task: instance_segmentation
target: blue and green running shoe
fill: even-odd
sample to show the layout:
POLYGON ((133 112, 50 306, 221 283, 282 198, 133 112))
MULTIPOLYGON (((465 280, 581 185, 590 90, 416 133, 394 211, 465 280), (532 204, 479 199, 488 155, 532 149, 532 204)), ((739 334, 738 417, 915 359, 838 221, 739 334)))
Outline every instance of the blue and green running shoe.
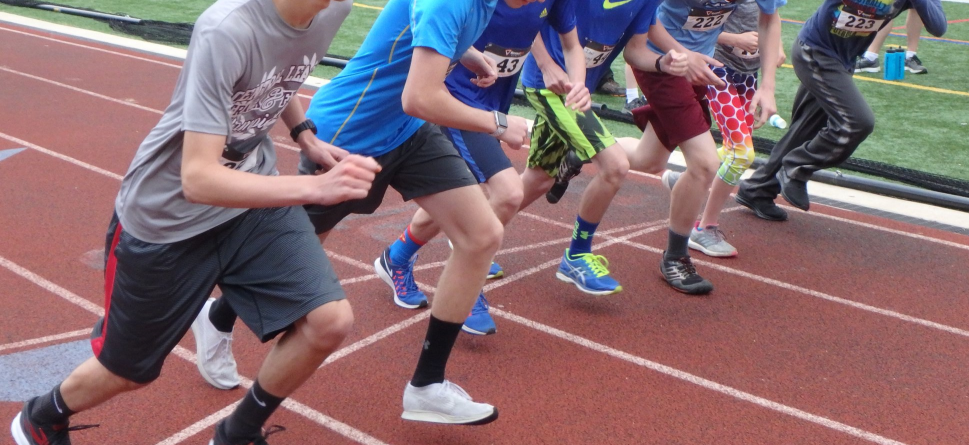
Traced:
POLYGON ((580 254, 573 257, 569 254, 569 249, 566 249, 556 276, 560 280, 572 283, 582 291, 589 294, 598 296, 614 294, 622 291, 622 286, 609 275, 608 262, 604 256, 587 253, 580 254))

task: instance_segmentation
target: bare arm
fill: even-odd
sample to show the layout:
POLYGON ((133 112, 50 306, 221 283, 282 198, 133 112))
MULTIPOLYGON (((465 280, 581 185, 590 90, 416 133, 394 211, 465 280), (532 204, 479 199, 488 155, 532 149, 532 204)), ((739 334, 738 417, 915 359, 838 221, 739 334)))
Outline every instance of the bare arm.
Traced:
MULTIPOLYGON (((347 151, 320 140, 316 136, 313 132, 304 130, 297 137, 296 141, 304 153, 317 164, 323 167, 323 170, 328 170, 332 168, 349 154, 347 151)), ((298 97, 293 97, 281 114, 281 118, 287 129, 291 129, 300 124, 306 120, 305 111, 298 97)))
POLYGON ((567 74, 571 85, 565 101, 565 106, 570 106, 577 110, 584 112, 591 108, 591 95, 585 84, 587 70, 586 69, 585 55, 578 38, 577 30, 575 29, 565 34, 560 34, 566 65, 567 74))
MULTIPOLYGON (((542 73, 544 83, 546 88, 556 94, 562 95, 567 94, 571 88, 570 83, 571 83, 569 74, 558 65, 548 52, 545 46, 544 41, 540 33, 536 37, 532 44, 531 53, 535 60, 538 67, 542 73)), ((583 72, 584 70, 584 54, 583 56, 583 72)))
POLYGON ((219 162, 225 143, 225 136, 187 131, 184 135, 181 170, 183 192, 187 200, 194 203, 223 207, 244 208, 278 207, 310 203, 333 204, 349 199, 358 199, 366 196, 379 165, 371 158, 352 156, 331 172, 321 176, 267 176, 233 170, 223 165, 219 162))
MULTIPOLYGON (((401 99, 404 111, 410 115, 443 126, 488 134, 494 133, 497 127, 493 113, 468 106, 453 97, 444 86, 444 80, 451 59, 428 47, 415 47, 413 57, 401 99)), ((499 138, 513 148, 520 148, 525 142, 527 127, 524 119, 516 116, 508 116, 508 128, 499 138)))

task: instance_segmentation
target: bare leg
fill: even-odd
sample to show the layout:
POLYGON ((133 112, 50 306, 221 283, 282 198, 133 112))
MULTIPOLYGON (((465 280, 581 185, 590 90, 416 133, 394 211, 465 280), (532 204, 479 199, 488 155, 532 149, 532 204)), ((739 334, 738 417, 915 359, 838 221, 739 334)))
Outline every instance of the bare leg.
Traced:
POLYGON ((923 23, 920 17, 914 9, 910 9, 906 21, 907 51, 917 52, 920 39, 920 35, 923 27, 923 23))
POLYGON ((147 385, 135 383, 112 373, 99 362, 96 358, 92 357, 81 364, 67 377, 61 385, 60 390, 64 401, 72 411, 79 412, 92 408, 108 400, 121 393, 138 389, 147 385))
POLYGON ((597 223, 601 221, 611 202, 621 186, 629 169, 629 164, 622 146, 618 143, 603 150, 592 157, 592 162, 596 164, 599 170, 598 174, 593 178, 583 195, 580 204, 579 216, 584 220, 597 223))
POLYGON ((719 216, 723 209, 730 194, 736 191, 737 186, 732 186, 719 178, 715 178, 713 182, 708 198, 701 217, 701 227, 705 227, 719 224, 719 216))

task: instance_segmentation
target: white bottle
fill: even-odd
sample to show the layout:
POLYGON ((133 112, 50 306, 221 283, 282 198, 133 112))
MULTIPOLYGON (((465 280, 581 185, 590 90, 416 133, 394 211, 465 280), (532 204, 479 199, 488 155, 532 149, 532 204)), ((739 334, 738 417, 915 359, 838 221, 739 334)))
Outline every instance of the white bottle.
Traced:
POLYGON ((773 114, 769 119, 769 124, 777 128, 782 129, 787 128, 787 122, 777 114, 773 114))

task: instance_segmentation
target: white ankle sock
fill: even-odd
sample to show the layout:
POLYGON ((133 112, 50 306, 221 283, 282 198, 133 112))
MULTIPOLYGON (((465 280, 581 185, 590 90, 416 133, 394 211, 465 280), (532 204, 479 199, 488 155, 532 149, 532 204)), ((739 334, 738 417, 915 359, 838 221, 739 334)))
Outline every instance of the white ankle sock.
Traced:
POLYGON ((637 98, 639 97, 639 92, 637 88, 627 88, 626 91, 626 101, 627 103, 631 102, 637 98))
POLYGON ((869 61, 874 61, 878 59, 878 55, 879 54, 868 51, 866 51, 863 56, 863 57, 869 61))
POLYGON ((910 59, 916 55, 916 52, 912 51, 906 51, 906 55, 905 53, 906 60, 910 59))

